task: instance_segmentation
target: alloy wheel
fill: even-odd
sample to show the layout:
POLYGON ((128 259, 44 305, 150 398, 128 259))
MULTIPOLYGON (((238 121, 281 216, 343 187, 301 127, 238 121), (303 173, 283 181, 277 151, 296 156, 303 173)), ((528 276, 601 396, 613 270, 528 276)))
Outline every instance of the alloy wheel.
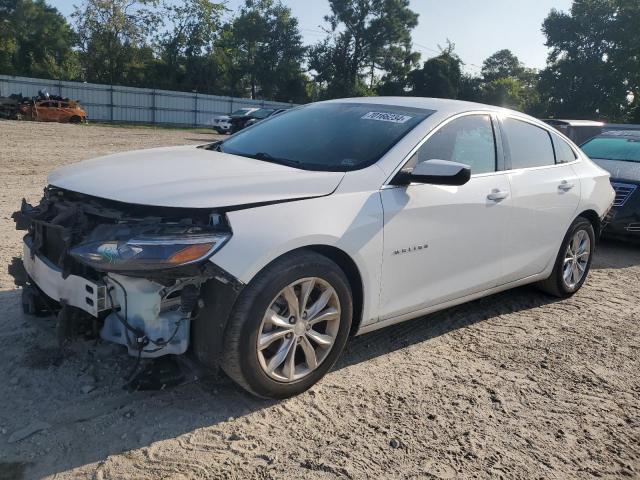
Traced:
POLYGON ((580 229, 575 232, 567 247, 564 258, 563 265, 563 280, 567 288, 572 290, 578 285, 585 275, 591 253, 591 241, 588 233, 584 230, 580 229))
POLYGON ((315 276, 298 280, 288 285, 278 293, 265 312, 259 331, 257 342, 257 352, 260 365, 268 376, 280 382, 292 382, 304 378, 316 369, 324 361, 334 345, 340 326, 341 311, 339 299, 336 290, 327 282, 315 276))

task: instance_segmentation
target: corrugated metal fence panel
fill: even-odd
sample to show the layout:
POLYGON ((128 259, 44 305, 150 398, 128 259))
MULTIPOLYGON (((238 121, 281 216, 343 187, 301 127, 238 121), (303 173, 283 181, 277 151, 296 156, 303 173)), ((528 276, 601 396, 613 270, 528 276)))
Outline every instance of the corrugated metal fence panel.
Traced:
POLYGON ((287 108, 295 105, 279 102, 275 102, 183 92, 72 82, 0 75, 0 96, 7 96, 20 93, 26 97, 36 96, 39 90, 46 89, 50 94, 79 100, 86 111, 90 120, 141 123, 148 123, 208 126, 216 115, 227 114, 244 107, 287 108))

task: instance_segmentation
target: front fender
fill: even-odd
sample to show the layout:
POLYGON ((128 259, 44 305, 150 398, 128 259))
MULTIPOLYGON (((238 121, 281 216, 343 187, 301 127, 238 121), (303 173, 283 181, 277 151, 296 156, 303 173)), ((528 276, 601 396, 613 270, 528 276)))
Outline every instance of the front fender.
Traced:
POLYGON ((383 243, 383 214, 379 191, 371 192, 341 193, 318 198, 283 203, 229 212, 228 216, 233 235, 226 245, 212 257, 211 261, 246 284, 269 263, 290 251, 313 245, 324 245, 338 248, 350 256, 358 268, 363 282, 363 324, 377 312, 383 243))

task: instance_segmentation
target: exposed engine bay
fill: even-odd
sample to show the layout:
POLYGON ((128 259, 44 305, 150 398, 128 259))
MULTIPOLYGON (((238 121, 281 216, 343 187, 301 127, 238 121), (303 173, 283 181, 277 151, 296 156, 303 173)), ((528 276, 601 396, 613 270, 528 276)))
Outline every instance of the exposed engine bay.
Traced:
POLYGON ((101 323, 100 336, 105 340, 125 345, 130 355, 146 358, 185 353, 189 345, 191 323, 203 308, 202 291, 205 282, 215 279, 223 284, 236 282, 207 259, 232 236, 224 213, 205 209, 188 209, 135 205, 97 198, 49 186, 39 205, 33 206, 23 200, 21 209, 13 214, 17 230, 26 230, 23 263, 28 277, 23 296, 23 305, 28 313, 83 312, 101 323))

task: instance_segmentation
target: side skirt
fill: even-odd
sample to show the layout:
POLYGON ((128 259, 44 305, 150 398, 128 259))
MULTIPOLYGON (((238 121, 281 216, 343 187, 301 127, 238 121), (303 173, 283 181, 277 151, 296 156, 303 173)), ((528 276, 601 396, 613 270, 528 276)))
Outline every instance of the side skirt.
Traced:
POLYGON ((365 325, 360 328, 356 334, 356 336, 374 331, 382 328, 426 315, 441 310, 468 302, 477 299, 527 284, 533 283, 542 280, 548 276, 547 271, 534 275, 512 282, 494 287, 462 297, 418 310, 382 320, 375 323, 365 325))

